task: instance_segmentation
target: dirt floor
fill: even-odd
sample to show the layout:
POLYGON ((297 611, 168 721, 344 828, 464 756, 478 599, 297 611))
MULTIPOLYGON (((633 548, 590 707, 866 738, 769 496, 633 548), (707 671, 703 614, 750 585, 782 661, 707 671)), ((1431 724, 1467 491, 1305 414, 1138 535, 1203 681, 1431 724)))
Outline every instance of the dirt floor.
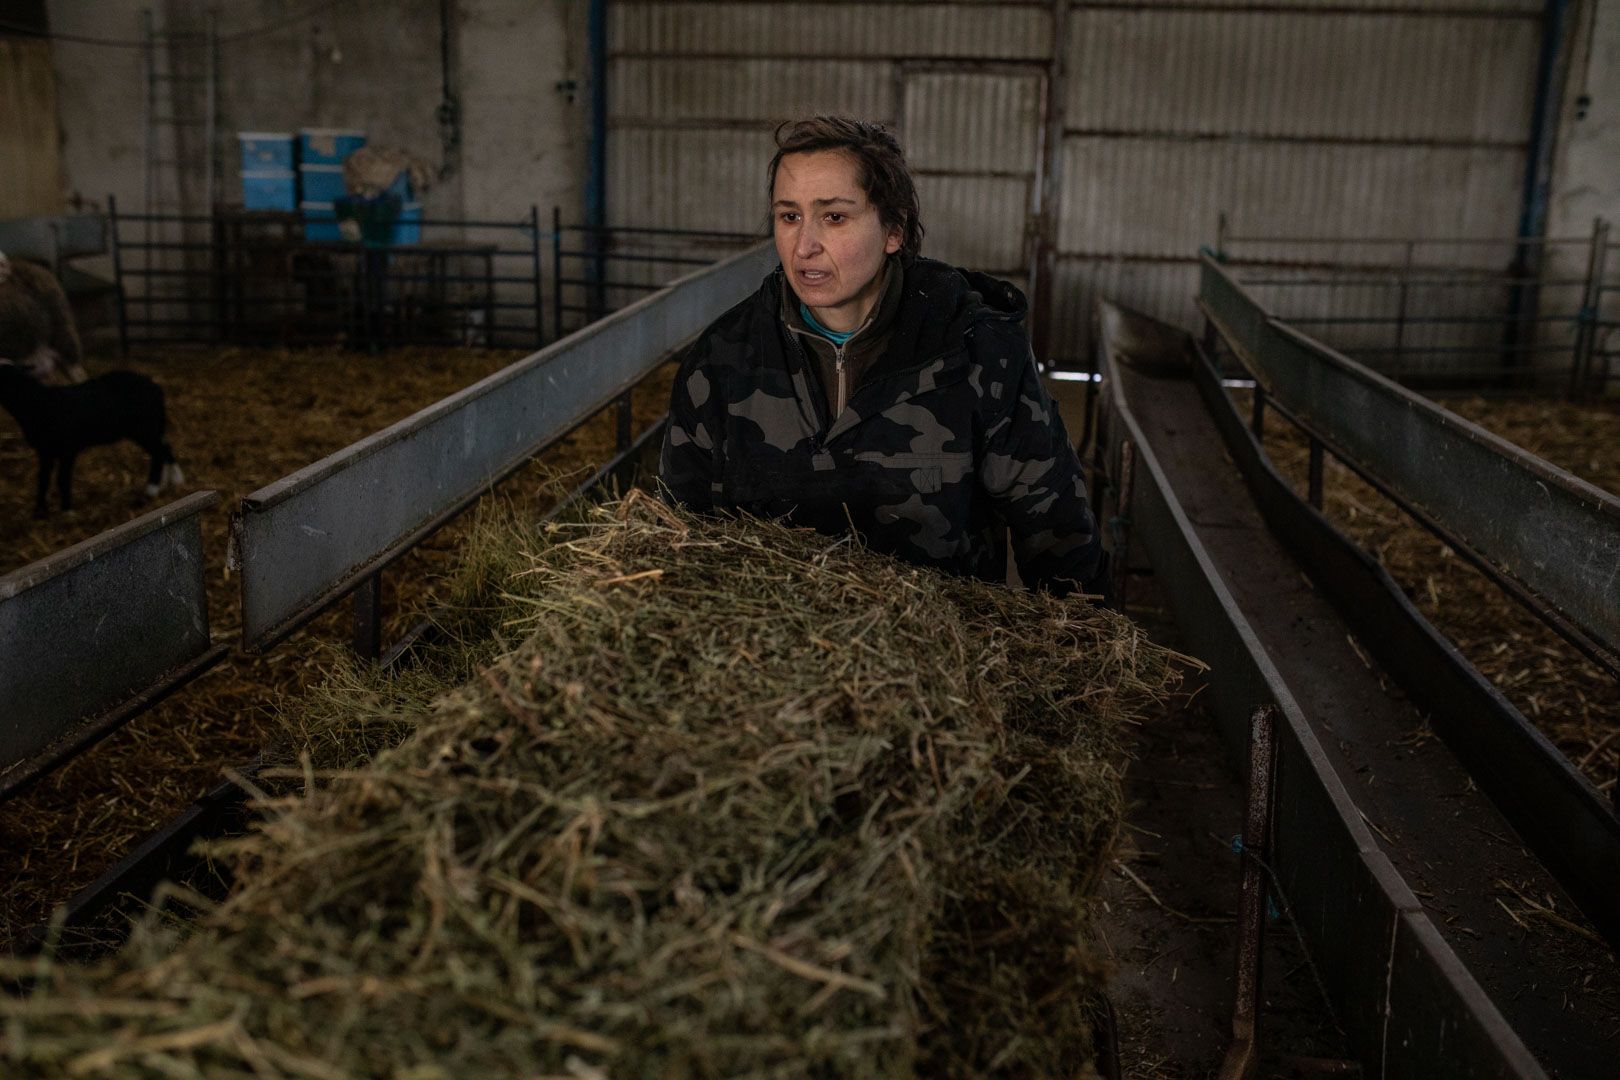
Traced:
MULTIPOLYGON (((1602 792, 1613 789, 1620 764, 1620 702, 1612 679, 1379 493, 1329 456, 1324 467, 1324 512, 1340 529, 1378 557, 1422 613, 1458 645, 1459 650, 1565 753, 1602 792)), ((1602 489, 1620 494, 1620 403, 1573 404, 1565 401, 1467 397, 1444 399, 1444 406, 1602 489)), ((1304 436, 1274 412, 1268 414, 1264 441, 1267 454, 1303 496, 1306 489, 1308 447, 1304 436)), ((1249 415, 1250 393, 1239 389, 1232 392, 1243 416, 1249 415)))
MULTIPOLYGON (((319 671, 326 651, 348 640, 348 607, 341 603, 314 624, 262 656, 233 653, 214 670, 4 805, 0 805, 0 879, 8 883, 0 909, 0 950, 99 875, 134 845, 220 781, 222 768, 240 766, 258 755, 274 702, 297 692, 319 671)), ((347 351, 226 349, 134 358, 126 364, 91 363, 91 374, 123 365, 154 377, 166 390, 171 441, 186 473, 186 486, 161 498, 212 488, 224 493, 224 503, 202 519, 215 641, 235 642, 240 622, 236 581, 225 567, 229 509, 244 495, 388 425, 518 359, 518 353, 474 350, 412 349, 370 355, 347 351)), ((130 497, 145 481, 145 456, 130 444, 87 450, 75 472, 75 510, 35 522, 32 512, 34 457, 11 418, 0 416, 0 574, 100 533, 144 512, 130 497)), ((614 418, 610 412, 597 417, 501 486, 501 494, 537 516, 549 506, 559 478, 581 479, 614 454, 614 418)), ((435 580, 449 564, 464 526, 458 521, 423 543, 385 575, 387 630, 394 637, 430 605, 435 580)), ((670 372, 666 366, 635 394, 637 431, 663 413, 670 372)))

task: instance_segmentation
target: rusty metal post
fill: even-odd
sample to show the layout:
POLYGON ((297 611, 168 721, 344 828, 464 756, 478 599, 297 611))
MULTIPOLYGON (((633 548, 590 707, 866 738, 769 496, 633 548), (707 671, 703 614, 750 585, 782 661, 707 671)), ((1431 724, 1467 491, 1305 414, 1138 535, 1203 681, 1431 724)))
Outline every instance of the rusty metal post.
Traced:
MULTIPOLYGON (((544 344, 543 289, 541 263, 541 233, 538 206, 532 204, 527 227, 530 234, 531 247, 532 299, 534 322, 533 347, 539 349, 544 344)), ((489 307, 485 319, 490 325, 487 344, 493 348, 494 296, 493 281, 488 286, 489 307)), ((486 259, 486 273, 492 276, 492 259, 486 259)))
POLYGON ((1323 444, 1314 434, 1309 439, 1308 480, 1308 501, 1310 506, 1319 511, 1323 508, 1323 444))
POLYGON ((629 449, 633 440, 633 391, 627 390, 617 399, 616 420, 616 450, 621 453, 629 449))
POLYGON ((1608 241, 1608 224, 1603 218, 1596 218, 1594 222, 1588 263, 1574 345, 1568 395, 1572 399, 1581 399, 1587 394, 1602 299, 1608 241))
POLYGON ((1106 406, 1107 399, 1106 385, 1100 378, 1097 384, 1096 414, 1092 436, 1092 466, 1090 479, 1089 500, 1094 513, 1100 514, 1102 508, 1103 478, 1105 474, 1105 464, 1104 449, 1107 443, 1106 421, 1107 417, 1106 406))
POLYGON ((354 591, 352 647, 357 656, 376 662, 381 656, 381 643, 382 575, 380 571, 365 578, 354 591))
POLYGON ((1123 611, 1126 603, 1130 531, 1131 520, 1130 516, 1134 484, 1135 452, 1133 441, 1127 437, 1121 444, 1120 466, 1116 494, 1115 515, 1109 520, 1114 543, 1112 575, 1112 588, 1116 609, 1123 611))
POLYGON ((1242 860, 1232 1041, 1219 1073, 1220 1080, 1246 1080, 1253 1075, 1258 1055, 1258 1020, 1262 979, 1262 962, 1268 895, 1266 863, 1268 859, 1273 806, 1276 753, 1276 706, 1258 706, 1251 715, 1250 772, 1241 849, 1242 860))
POLYGON ((1415 241, 1408 241, 1405 246, 1405 259, 1399 286, 1394 349, 1395 362, 1397 366, 1403 363, 1400 358, 1404 351, 1404 338, 1408 301, 1409 284, 1413 269, 1415 254, 1415 241))
POLYGON ((116 197, 108 194, 108 238, 114 273, 117 323, 120 357, 128 358, 129 353, 127 295, 122 254, 119 238, 119 220, 116 197))

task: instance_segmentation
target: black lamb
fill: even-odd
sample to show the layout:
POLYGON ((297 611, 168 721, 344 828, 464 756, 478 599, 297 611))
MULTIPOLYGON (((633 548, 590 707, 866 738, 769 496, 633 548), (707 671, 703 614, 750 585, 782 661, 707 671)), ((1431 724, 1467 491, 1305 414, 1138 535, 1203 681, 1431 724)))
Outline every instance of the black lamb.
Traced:
POLYGON ((151 459, 144 495, 150 499, 166 486, 185 481, 165 435, 166 423, 163 391, 152 379, 131 371, 114 371, 71 386, 46 386, 34 379, 23 366, 0 360, 0 405, 18 421, 25 439, 38 455, 35 517, 47 516, 47 493, 52 472, 56 470, 60 503, 64 512, 72 507, 71 485, 73 465, 78 454, 86 448, 129 439, 145 450, 151 459))

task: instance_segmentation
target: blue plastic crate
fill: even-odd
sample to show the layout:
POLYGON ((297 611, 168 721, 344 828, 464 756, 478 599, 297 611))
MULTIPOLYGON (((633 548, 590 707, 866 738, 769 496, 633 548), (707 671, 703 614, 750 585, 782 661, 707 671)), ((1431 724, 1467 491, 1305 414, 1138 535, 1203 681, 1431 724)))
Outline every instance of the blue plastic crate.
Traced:
POLYGON ((239 140, 242 172, 291 171, 296 167, 295 136, 289 133, 239 132, 237 136, 239 140))
POLYGON ((297 175, 290 169, 282 170, 245 171, 242 176, 242 196, 244 208, 248 210, 263 210, 292 211, 298 208, 297 175))
POLYGON ((416 245, 421 243, 422 207, 420 203, 406 203, 402 208, 399 216, 391 228, 390 243, 394 245, 416 245))
POLYGON ((306 201, 299 204, 304 219, 305 240, 313 242, 337 242, 343 239, 338 220, 332 203, 306 201))
POLYGON ((341 165, 347 157, 366 143, 366 134, 362 131, 330 129, 306 128, 300 130, 298 139, 299 143, 300 163, 307 164, 341 165))
POLYGON ((348 194, 344 179, 342 165, 306 164, 299 167, 302 190, 301 199, 306 202, 329 203, 348 194))

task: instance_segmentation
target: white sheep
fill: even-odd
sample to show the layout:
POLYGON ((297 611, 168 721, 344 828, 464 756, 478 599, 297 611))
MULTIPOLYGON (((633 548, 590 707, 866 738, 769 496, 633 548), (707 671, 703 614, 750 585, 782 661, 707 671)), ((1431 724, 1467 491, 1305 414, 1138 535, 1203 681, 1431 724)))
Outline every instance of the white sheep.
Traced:
POLYGON ((82 361, 80 341, 66 296, 55 276, 48 268, 22 259, 10 259, 0 252, 0 360, 10 360, 26 368, 39 381, 51 385, 82 383, 87 377, 82 361))

